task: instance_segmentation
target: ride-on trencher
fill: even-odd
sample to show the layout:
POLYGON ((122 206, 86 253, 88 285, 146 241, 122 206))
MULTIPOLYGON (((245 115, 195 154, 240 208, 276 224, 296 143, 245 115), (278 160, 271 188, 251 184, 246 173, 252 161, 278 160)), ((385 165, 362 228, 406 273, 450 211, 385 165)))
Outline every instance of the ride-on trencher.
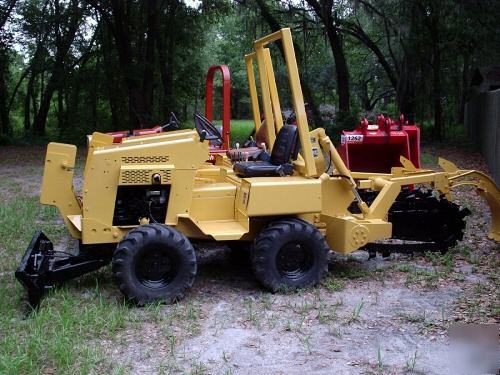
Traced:
POLYGON ((500 191, 488 176, 473 170, 459 170, 453 163, 440 159, 440 172, 416 168, 409 160, 402 158, 402 167, 393 167, 390 173, 352 172, 346 167, 323 128, 309 131, 290 29, 283 29, 254 42, 254 52, 246 57, 254 118, 258 129, 261 117, 253 68, 255 62, 259 73, 261 97, 269 144, 256 160, 234 162, 222 154, 215 155, 213 164, 208 162, 209 140, 221 138, 219 133, 202 121, 196 129, 125 138, 118 144, 113 143, 113 137, 105 134, 93 133, 84 171, 82 197, 75 195, 72 184, 76 146, 50 142, 47 150, 40 203, 58 207, 72 237, 81 241, 80 254, 69 256, 55 252, 51 242, 40 232, 35 235, 16 273, 17 277, 26 288, 32 304, 36 305, 45 291, 57 283, 96 269, 111 262, 115 283, 128 300, 141 304, 157 300, 169 302, 182 298, 194 282, 197 270, 195 246, 201 241, 251 241, 251 261, 256 277, 263 286, 273 291, 307 287, 318 283, 327 268, 327 253, 331 250, 346 254, 401 233, 428 243, 446 241, 448 236, 460 239, 463 228, 457 229, 463 214, 451 201, 453 188, 472 184, 488 203, 492 214, 491 239, 500 240, 500 191), (278 40, 282 42, 297 125, 284 125, 268 45, 278 40), (437 195, 416 197, 411 210, 403 204, 396 210, 403 185, 422 185, 437 195), (432 211, 432 225, 420 225, 419 209, 432 211), (374 193, 371 200, 365 203, 359 194, 360 190, 374 193))

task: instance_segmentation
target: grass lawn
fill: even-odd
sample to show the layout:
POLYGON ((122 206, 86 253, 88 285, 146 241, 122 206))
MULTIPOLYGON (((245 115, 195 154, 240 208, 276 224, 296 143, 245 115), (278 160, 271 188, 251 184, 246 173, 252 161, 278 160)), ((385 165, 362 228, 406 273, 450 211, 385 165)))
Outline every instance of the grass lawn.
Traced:
MULTIPOLYGON (((41 229, 56 243, 63 240, 66 235, 66 229, 60 223, 58 212, 54 208, 40 205, 37 197, 20 195, 7 201, 2 190, 2 203, 0 207, 0 235, 2 239, 0 269, 0 374, 37 374, 54 370, 57 374, 84 373, 96 372, 103 358, 98 346, 92 345, 92 339, 99 337, 111 337, 114 331, 124 325, 124 316, 128 309, 117 300, 106 299, 102 294, 100 285, 94 282, 95 275, 83 278, 81 282, 88 287, 83 298, 80 290, 68 287, 58 291, 58 302, 54 304, 50 294, 42 303, 41 308, 37 311, 31 312, 21 300, 25 292, 14 279, 14 271, 36 227, 41 229)), ((5 188, 4 179, 1 187, 5 188)))
POLYGON ((231 120, 231 139, 230 137, 231 144, 238 142, 242 144, 248 139, 254 128, 254 124, 253 120, 231 120))

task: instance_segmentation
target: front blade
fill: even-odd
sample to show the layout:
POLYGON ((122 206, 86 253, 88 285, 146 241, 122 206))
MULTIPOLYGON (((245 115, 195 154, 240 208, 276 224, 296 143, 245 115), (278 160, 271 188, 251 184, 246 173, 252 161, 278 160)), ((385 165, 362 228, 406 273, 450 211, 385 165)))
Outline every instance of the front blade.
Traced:
POLYGON ((41 299, 46 290, 52 288, 52 284, 47 280, 46 275, 53 257, 53 243, 44 235, 42 231, 37 231, 33 237, 24 255, 18 268, 14 275, 27 291, 30 305, 33 307, 37 307, 41 299))

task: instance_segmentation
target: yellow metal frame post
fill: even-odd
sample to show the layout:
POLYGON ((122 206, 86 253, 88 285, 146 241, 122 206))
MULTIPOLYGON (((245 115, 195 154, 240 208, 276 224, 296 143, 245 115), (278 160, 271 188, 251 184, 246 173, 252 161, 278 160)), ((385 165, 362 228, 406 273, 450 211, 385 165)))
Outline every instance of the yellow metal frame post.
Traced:
MULTIPOLYGON (((270 51, 268 48, 264 48, 265 62, 265 68, 267 75, 267 79, 269 87, 269 91, 273 113, 273 118, 275 126, 275 135, 280 130, 283 124, 283 121, 280 103, 274 72, 270 51)), ((256 131, 261 127, 260 113, 260 109, 256 86, 255 79, 254 68, 253 64, 257 54, 254 52, 245 56, 245 61, 249 85, 250 95, 252 103, 252 112, 256 131)), ((270 146, 272 147, 272 142, 270 146)))
POLYGON ((266 123, 266 128, 267 138, 269 142, 268 146, 271 151, 276 137, 275 129, 274 116, 271 95, 270 91, 268 75, 266 65, 266 60, 264 52, 264 49, 262 45, 259 46, 255 45, 255 50, 258 69, 261 86, 262 100, 264 111, 266 123))
POLYGON ((265 56, 266 68, 268 78, 271 100, 271 102, 273 109, 275 125, 275 129, 276 135, 279 131, 283 125, 282 113, 280 104, 278 91, 270 52, 269 48, 265 48, 264 51, 265 56))
POLYGON ((255 53, 250 53, 252 54, 245 55, 245 62, 246 68, 252 107, 253 118, 256 132, 260 128, 261 124, 260 114, 260 110, 257 92, 255 80, 254 68, 253 64, 255 57, 255 53))
MULTIPOLYGON (((284 28, 254 42, 254 48, 256 52, 260 75, 265 73, 265 65, 264 46, 272 42, 280 40, 282 41, 289 81, 295 113, 296 113, 297 123, 301 145, 301 154, 305 162, 305 176, 316 176, 316 168, 312 151, 312 147, 309 135, 309 130, 305 108, 296 60, 290 28, 284 28)), ((268 114, 273 109, 270 100, 270 93, 268 79, 261 76, 262 92, 262 96, 265 107, 266 119, 267 122, 268 114)))

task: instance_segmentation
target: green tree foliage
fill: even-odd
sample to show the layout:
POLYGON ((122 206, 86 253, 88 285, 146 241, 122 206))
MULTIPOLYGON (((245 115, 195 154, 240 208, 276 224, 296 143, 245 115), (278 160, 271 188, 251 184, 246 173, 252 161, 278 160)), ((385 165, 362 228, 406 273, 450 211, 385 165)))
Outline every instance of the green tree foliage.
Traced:
MULTIPOLYGON (((106 131, 145 127, 163 123, 173 110, 183 119, 190 119, 194 111, 204 112, 204 78, 207 68, 214 64, 228 64, 232 77, 232 118, 250 118, 250 100, 243 56, 251 50, 253 40, 282 27, 292 27, 304 94, 310 108, 314 125, 323 125, 329 129, 351 127, 362 116, 373 116, 380 111, 396 117, 400 112, 420 123, 432 124, 430 135, 440 140, 463 122, 465 103, 472 94, 471 81, 475 71, 496 65, 500 62, 498 22, 500 15, 500 3, 493 0, 328 0, 204 0, 199 2, 172 0, 5 0, 0 5, 0 140, 33 135, 84 142, 84 135, 96 130, 106 131)), ((291 107, 283 61, 278 46, 272 49, 283 108, 291 107)), ((216 115, 220 116, 220 98, 216 95, 216 115)))

